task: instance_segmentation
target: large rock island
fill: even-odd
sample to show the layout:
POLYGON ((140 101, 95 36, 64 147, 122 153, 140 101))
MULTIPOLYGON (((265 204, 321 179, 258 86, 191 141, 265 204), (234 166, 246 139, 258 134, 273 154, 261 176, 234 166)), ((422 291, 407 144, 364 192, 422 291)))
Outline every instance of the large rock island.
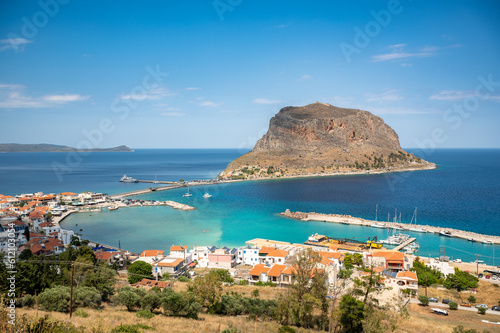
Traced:
POLYGON ((256 144, 252 151, 233 161, 219 176, 225 179, 242 179, 323 175, 358 172, 367 173, 376 173, 435 168, 435 164, 423 160, 403 150, 400 145, 397 133, 379 117, 362 110, 341 108, 317 102, 303 107, 284 107, 270 121, 269 130, 256 144))
POLYGON ((78 149, 66 146, 49 144, 24 144, 6 143, 4 144, 0 144, 0 153, 17 153, 50 152, 133 152, 132 149, 124 145, 119 146, 111 148, 105 148, 83 149, 78 149))

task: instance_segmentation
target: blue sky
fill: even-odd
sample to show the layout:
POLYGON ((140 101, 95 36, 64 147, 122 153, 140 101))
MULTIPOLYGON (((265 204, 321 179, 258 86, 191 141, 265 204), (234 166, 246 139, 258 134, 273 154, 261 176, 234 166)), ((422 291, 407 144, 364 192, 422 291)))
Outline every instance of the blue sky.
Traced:
POLYGON ((402 147, 500 147, 500 21, 500 3, 496 1, 275 1, 225 0, 189 2, 183 1, 88 1, 42 0, 2 2, 0 9, 0 142, 61 144, 76 147, 109 147, 124 144, 134 148, 234 148, 251 147, 267 130, 269 119, 284 106, 300 106, 318 101, 344 107, 365 109, 383 118, 399 134, 402 147))

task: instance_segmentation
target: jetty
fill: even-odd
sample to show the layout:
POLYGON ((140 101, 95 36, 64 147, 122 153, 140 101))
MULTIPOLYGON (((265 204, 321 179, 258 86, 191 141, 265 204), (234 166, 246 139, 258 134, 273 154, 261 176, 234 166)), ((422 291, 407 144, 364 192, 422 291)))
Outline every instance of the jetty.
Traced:
MULTIPOLYGON (((121 199, 127 197, 145 194, 153 192, 162 191, 178 188, 188 186, 186 185, 176 183, 172 183, 178 185, 167 186, 148 188, 126 192, 112 195, 108 196, 112 199, 121 199)), ((142 181, 145 182, 150 182, 152 183, 154 181, 142 181)))
POLYGON ((399 251, 410 244, 416 241, 416 238, 412 237, 413 238, 410 238, 394 248, 393 250, 395 251, 399 251))
MULTIPOLYGON (((310 221, 326 222, 333 223, 350 224, 371 227, 377 224, 377 227, 390 229, 394 226, 394 222, 385 222, 369 220, 349 215, 316 213, 314 212, 307 213, 303 212, 293 212, 288 209, 284 212, 280 213, 280 215, 288 218, 297 219, 305 222, 310 221)), ((449 232, 450 237, 460 238, 465 240, 488 244, 500 244, 500 236, 486 235, 468 231, 434 226, 398 223, 402 230, 413 232, 411 229, 418 228, 424 230, 428 233, 433 233, 438 235, 444 231, 449 232)))

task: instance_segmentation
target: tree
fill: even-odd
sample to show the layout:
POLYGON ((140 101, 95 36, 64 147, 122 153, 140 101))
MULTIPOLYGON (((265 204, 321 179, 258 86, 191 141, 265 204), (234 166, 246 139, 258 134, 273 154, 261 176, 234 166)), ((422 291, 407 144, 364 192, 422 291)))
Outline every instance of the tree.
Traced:
POLYGON ((94 264, 98 263, 97 262, 97 259, 94 253, 90 247, 86 246, 81 246, 77 251, 77 257, 84 258, 90 261, 94 264))
POLYGON ((348 253, 346 253, 344 259, 344 266, 346 270, 352 270, 354 267, 354 260, 352 255, 348 253))
POLYGON ((48 311, 69 312, 70 306, 70 288, 63 286, 57 286, 46 290, 39 294, 38 298, 38 302, 44 309, 48 311))
POLYGON ((123 305, 126 306, 127 310, 130 311, 140 306, 141 298, 134 290, 133 288, 126 286, 128 287, 123 287, 119 289, 117 294, 117 298, 118 303, 123 305))
POLYGON ((353 258, 353 264, 359 267, 363 267, 363 258, 362 254, 358 253, 354 253, 353 258))
POLYGON ((234 283, 234 279, 231 276, 228 270, 224 269, 214 269, 216 270, 211 270, 209 274, 212 274, 216 276, 222 282, 230 283, 234 283))
POLYGON ((450 310, 456 310, 458 309, 458 305, 457 303, 452 301, 451 303, 450 301, 449 305, 448 303, 450 310))
POLYGON ((217 274, 208 274, 204 276, 196 278, 188 284, 188 290, 194 294, 200 304, 206 307, 208 307, 214 304, 219 301, 222 290, 222 284, 217 274))
POLYGON ((363 332, 363 326, 362 322, 365 318, 364 309, 365 311, 363 302, 357 300, 352 296, 348 295, 344 295, 339 305, 341 315, 340 316, 341 332, 347 332, 351 333, 359 332, 363 332))
POLYGON ((468 301, 471 303, 476 303, 476 299, 475 296, 471 295, 468 297, 468 301))
POLYGON ((78 236, 72 235, 71 238, 70 245, 77 247, 81 246, 82 244, 78 236))
POLYGON ((100 305, 101 301, 101 296, 99 292, 96 288, 92 287, 90 287, 82 286, 77 288, 74 295, 74 299, 77 304, 87 307, 97 307, 100 305))
POLYGON ((421 303, 422 305, 427 306, 429 305, 429 299, 428 297, 423 295, 419 295, 418 298, 418 299, 421 303))
POLYGON ((20 253, 19 258, 21 260, 28 260, 32 258, 33 256, 33 254, 30 249, 25 249, 20 253))
POLYGON ((447 276, 442 285, 448 289, 457 289, 457 291, 467 290, 471 288, 476 288, 478 285, 478 278, 472 275, 457 268, 455 268, 455 273, 447 276))
POLYGON ((365 269, 365 271, 369 272, 369 275, 354 279, 354 285, 353 294, 359 296, 363 297, 363 304, 367 305, 378 304, 378 300, 372 296, 373 294, 382 292, 382 289, 376 288, 382 284, 383 284, 382 280, 379 274, 375 274, 373 268, 365 269))
POLYGON ((27 226, 24 230, 24 235, 27 241, 29 242, 30 238, 30 231, 28 227, 27 226))
POLYGON ((313 327, 315 322, 313 313, 317 310, 320 314, 315 318, 325 325, 328 311, 327 294, 327 273, 323 270, 318 269, 317 265, 321 260, 319 254, 309 249, 299 253, 294 260, 293 267, 293 281, 291 285, 278 301, 277 315, 282 325, 291 324, 304 327, 313 327))
POLYGON ((152 311, 160 307, 161 305, 161 301, 160 297, 157 293, 153 292, 150 292, 141 299, 141 307, 143 310, 147 310, 152 311))
POLYGON ((171 291, 162 296, 162 306, 166 314, 173 316, 183 316, 196 319, 198 317, 198 313, 202 311, 202 305, 198 303, 195 297, 192 293, 176 293, 171 291))
POLYGON ((485 315, 486 313, 486 308, 484 307, 479 307, 478 310, 478 314, 485 315))
POLYGON ((422 262, 418 256, 414 262, 413 261, 413 266, 412 271, 414 271, 417 275, 418 280, 418 284, 424 286, 430 286, 434 284, 438 284, 443 274, 436 269, 428 267, 422 262))
POLYGON ((133 263, 133 264, 129 266, 128 270, 127 270, 129 274, 128 281, 131 284, 141 281, 142 279, 147 277, 151 277, 152 273, 152 267, 150 264, 143 261, 137 261, 133 263))

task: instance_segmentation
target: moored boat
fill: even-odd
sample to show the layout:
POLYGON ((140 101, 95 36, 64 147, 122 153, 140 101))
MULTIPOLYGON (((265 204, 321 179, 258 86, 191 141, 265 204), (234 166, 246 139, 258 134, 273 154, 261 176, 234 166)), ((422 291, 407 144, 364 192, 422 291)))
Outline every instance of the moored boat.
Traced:
POLYGON ((138 181, 138 180, 131 177, 127 177, 125 173, 122 178, 121 177, 120 182, 129 183, 137 183, 138 181))

